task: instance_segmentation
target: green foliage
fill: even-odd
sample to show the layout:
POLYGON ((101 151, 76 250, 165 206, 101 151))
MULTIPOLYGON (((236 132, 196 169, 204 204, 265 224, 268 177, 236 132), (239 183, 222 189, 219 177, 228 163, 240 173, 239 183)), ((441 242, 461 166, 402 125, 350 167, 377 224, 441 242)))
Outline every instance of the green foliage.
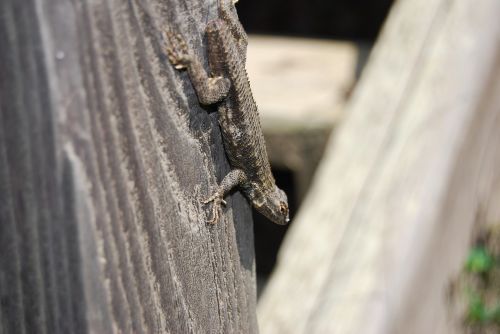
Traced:
POLYGON ((466 269, 471 273, 486 273, 491 270, 495 263, 494 259, 489 253, 485 247, 474 247, 470 252, 466 264, 466 269))
POLYGON ((481 297, 480 297, 476 294, 475 294, 470 298, 469 302, 468 315, 467 314, 468 321, 475 323, 481 323, 485 322, 487 317, 486 314, 486 309, 481 297))
POLYGON ((478 245, 471 249, 465 265, 465 270, 464 272, 467 284, 467 299, 468 307, 466 317, 467 321, 470 325, 485 326, 496 326, 500 325, 500 299, 490 298, 498 294, 498 275, 500 264, 497 260, 498 256, 492 254, 486 246, 478 245), (489 299, 489 303, 485 302, 489 299))
POLYGON ((470 323, 474 323, 484 325, 494 323, 500 324, 500 305, 496 305, 495 307, 487 307, 484 302, 482 298, 477 294, 472 294, 469 301, 469 305, 467 318, 470 323))

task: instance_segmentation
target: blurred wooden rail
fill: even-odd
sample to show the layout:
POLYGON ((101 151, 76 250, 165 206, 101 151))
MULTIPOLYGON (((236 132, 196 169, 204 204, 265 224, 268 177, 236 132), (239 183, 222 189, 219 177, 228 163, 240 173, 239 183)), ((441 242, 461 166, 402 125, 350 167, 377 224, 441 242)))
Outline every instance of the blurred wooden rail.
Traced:
POLYGON ((294 176, 294 184, 297 197, 297 201, 301 201, 309 188, 312 178, 322 156, 331 131, 338 123, 348 97, 356 81, 356 77, 368 50, 368 46, 351 42, 320 39, 250 35, 247 60, 247 69, 252 85, 253 93, 258 104, 269 157, 273 167, 292 171, 294 176))
POLYGON ((167 27, 182 33, 195 53, 205 60, 202 40, 207 19, 214 19, 217 13, 217 1, 186 0, 181 2, 173 0, 123 1, 4 0, 0 5, 0 333, 186 333, 257 332, 253 230, 250 207, 239 193, 229 196, 223 222, 215 226, 206 225, 208 210, 200 202, 228 170, 215 114, 201 108, 185 73, 179 73, 167 61, 160 32, 167 27))
POLYGON ((457 333, 459 320, 447 317, 446 290, 450 281, 459 272, 470 243, 478 214, 490 222, 500 222, 500 19, 500 2, 494 0, 478 1, 466 0, 401 0, 396 3, 346 111, 346 119, 330 143, 311 190, 288 235, 280 255, 278 267, 259 303, 258 314, 262 333, 457 333))

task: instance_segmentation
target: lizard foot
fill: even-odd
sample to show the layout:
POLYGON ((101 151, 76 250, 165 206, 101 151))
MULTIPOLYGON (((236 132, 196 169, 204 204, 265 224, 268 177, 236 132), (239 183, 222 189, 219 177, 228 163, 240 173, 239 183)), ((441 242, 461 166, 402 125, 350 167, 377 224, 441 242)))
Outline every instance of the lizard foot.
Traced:
POLYGON ((225 200, 223 199, 223 195, 217 191, 215 193, 206 200, 201 203, 206 204, 213 202, 212 211, 212 219, 206 221, 210 224, 214 224, 218 223, 222 213, 222 205, 226 205, 227 204, 225 200))
POLYGON ((167 56, 176 69, 186 69, 191 62, 191 55, 189 54, 188 47, 185 41, 182 36, 171 31, 165 31, 163 35, 164 39, 168 43, 166 47, 167 56))

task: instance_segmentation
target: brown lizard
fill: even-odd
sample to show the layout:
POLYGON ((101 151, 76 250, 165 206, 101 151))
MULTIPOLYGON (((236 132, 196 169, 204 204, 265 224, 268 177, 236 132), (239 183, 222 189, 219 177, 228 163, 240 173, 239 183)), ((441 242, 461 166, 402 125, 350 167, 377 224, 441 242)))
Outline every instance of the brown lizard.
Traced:
POLYGON ((209 64, 211 71, 210 77, 200 61, 192 56, 183 38, 178 34, 167 31, 164 37, 167 43, 166 49, 170 62, 178 69, 187 69, 191 81, 202 105, 217 104, 218 120, 222 135, 226 154, 230 162, 231 170, 223 179, 217 189, 204 203, 214 202, 211 223, 217 223, 220 217, 222 204, 226 204, 223 197, 237 186, 258 211, 276 224, 287 224, 290 220, 286 194, 276 186, 269 162, 256 104, 254 100, 245 68, 246 58, 247 36, 238 19, 233 1, 229 0, 219 0, 219 19, 208 22, 206 30, 209 64))

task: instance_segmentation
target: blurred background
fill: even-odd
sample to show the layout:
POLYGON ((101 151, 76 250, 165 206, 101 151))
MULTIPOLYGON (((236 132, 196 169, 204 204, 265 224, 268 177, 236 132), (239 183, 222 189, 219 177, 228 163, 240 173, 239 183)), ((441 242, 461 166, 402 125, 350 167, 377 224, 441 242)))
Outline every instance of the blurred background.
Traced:
MULTIPOLYGON (((249 36, 247 67, 254 95, 258 105, 273 171, 278 184, 288 194, 292 220, 309 187, 331 133, 341 120, 345 105, 354 87, 393 2, 388 0, 370 1, 349 1, 345 0, 327 1, 291 1, 243 0, 237 3, 238 16, 249 36)), ((254 210, 256 255, 259 295, 273 268, 279 247, 288 228, 268 223, 267 219, 254 210)))
POLYGON ((484 150, 498 126, 499 102, 490 96, 499 94, 497 79, 499 67, 499 26, 488 15, 488 5, 458 4, 454 2, 428 1, 424 4, 416 1, 256 1, 239 1, 237 5, 239 17, 249 35, 247 68, 261 117, 269 155, 277 183, 289 196, 293 222, 286 228, 270 224, 254 210, 255 243, 260 326, 263 333, 500 333, 500 242, 498 228, 498 177, 464 161, 483 161, 481 157, 471 158, 470 151, 484 150), (353 96, 376 42, 380 50, 373 57, 365 85, 353 96), (381 42, 379 37, 390 12, 392 16, 381 42), (347 119, 344 131, 337 142, 337 133, 347 119), (287 241, 283 254, 279 253, 283 240, 287 241), (315 177, 318 166, 323 162, 323 170, 315 177), (360 315, 366 307, 370 316, 360 315), (476 65, 478 59, 484 59, 484 65, 476 65), (308 194, 315 179, 317 184, 308 194), (299 209, 302 215, 294 219, 299 209))

